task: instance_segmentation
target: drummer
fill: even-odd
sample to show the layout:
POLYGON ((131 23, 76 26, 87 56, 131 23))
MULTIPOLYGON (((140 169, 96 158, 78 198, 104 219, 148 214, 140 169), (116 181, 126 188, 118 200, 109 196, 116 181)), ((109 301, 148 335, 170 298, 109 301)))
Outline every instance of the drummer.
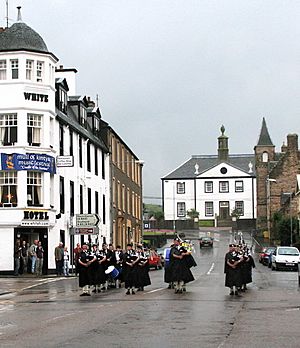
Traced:
POLYGON ((93 253, 96 259, 92 266, 93 275, 93 279, 95 287, 93 291, 93 292, 97 293, 96 292, 100 293, 101 292, 101 288, 104 286, 106 279, 105 271, 104 266, 103 266, 106 261, 106 256, 103 252, 103 250, 99 250, 97 245, 93 245, 93 253))
POLYGON ((118 270, 119 274, 117 278, 115 280, 115 286, 116 288, 120 288, 123 280, 122 271, 122 264, 124 255, 120 245, 119 245, 115 248, 117 249, 113 251, 113 256, 111 260, 112 265, 118 270))

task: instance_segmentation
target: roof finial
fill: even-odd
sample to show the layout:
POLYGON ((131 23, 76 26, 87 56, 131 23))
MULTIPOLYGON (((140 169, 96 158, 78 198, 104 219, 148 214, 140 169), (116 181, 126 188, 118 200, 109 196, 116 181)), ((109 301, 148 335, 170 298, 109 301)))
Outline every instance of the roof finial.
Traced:
POLYGON ((225 132, 225 128, 223 124, 220 129, 222 134, 222 136, 223 136, 225 132))
POLYGON ((17 20, 18 22, 22 22, 21 10, 21 6, 19 6, 17 7, 18 11, 17 20))

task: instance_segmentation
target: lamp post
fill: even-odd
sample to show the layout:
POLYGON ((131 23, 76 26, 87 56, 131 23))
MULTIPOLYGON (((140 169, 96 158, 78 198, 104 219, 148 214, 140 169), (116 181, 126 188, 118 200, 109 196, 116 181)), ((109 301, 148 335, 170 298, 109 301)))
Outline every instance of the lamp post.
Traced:
POLYGON ((276 182, 276 179, 269 178, 269 175, 266 180, 267 196, 267 224, 268 234, 270 242, 271 244, 271 201, 270 184, 272 182, 276 182))

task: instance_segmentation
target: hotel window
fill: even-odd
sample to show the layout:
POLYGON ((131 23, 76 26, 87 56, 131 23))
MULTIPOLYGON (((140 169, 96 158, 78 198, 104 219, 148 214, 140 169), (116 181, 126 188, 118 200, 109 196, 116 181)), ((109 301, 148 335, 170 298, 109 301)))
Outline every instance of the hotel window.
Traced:
POLYGON ((1 145, 7 146, 10 145, 14 145, 17 141, 17 114, 0 114, 0 135, 1 145))
POLYGON ((87 171, 91 172, 91 144, 88 140, 87 145, 87 171))
POLYGON ((101 153, 101 160, 102 164, 101 162, 102 168, 101 166, 102 172, 102 179, 105 179, 105 154, 102 150, 101 153))
POLYGON ((91 214, 92 210, 92 195, 91 188, 88 188, 87 191, 88 199, 88 203, 87 201, 88 205, 88 214, 91 214))
POLYGON ((79 206, 80 210, 80 214, 83 214, 83 185, 80 185, 80 191, 79 198, 80 208, 79 206))
POLYGON ((10 61, 11 67, 11 78, 14 79, 18 79, 19 73, 18 75, 19 68, 18 59, 15 59, 10 61))
POLYGON ((79 136, 79 144, 78 148, 79 152, 79 164, 80 168, 82 168, 83 160, 82 145, 82 138, 83 137, 79 136))
POLYGON ((26 79, 28 80, 32 80, 33 78, 33 61, 31 60, 26 60, 26 79))
POLYGON ((69 155, 72 156, 73 156, 73 132, 70 128, 69 133, 69 155))
POLYGON ((98 173, 98 149, 95 145, 94 150, 94 162, 95 174, 97 177, 98 173))
POLYGON ((98 214, 99 214, 99 194, 96 190, 95 192, 95 213, 98 214))
POLYGON ((185 217, 186 215, 186 211, 185 202, 178 202, 177 205, 177 217, 185 217))
POLYGON ((27 200, 28 206, 42 206, 42 173, 38 172, 28 171, 27 174, 27 200))
POLYGON ((106 199, 104 194, 102 197, 102 202, 103 210, 102 214, 103 212, 102 220, 103 224, 106 224, 106 199))
POLYGON ((7 76, 7 65, 6 60, 0 60, 0 80, 6 80, 7 76))
POLYGON ((18 201, 17 198, 17 172, 15 171, 1 171, 0 174, 0 191, 1 199, 0 206, 3 207, 17 206, 18 201))
POLYGON ((220 181, 219 184, 219 192, 222 193, 228 193, 229 191, 229 182, 227 181, 220 181))
POLYGON ((177 185, 177 194, 184 194, 185 192, 185 183, 183 182, 178 182, 177 185))
POLYGON ((40 146, 41 142, 41 138, 42 120, 42 115, 31 114, 27 114, 27 142, 32 146, 40 146))
POLYGON ((74 206, 75 199, 74 194, 74 182, 72 181, 70 181, 70 216, 74 216, 74 211, 75 213, 74 206))
POLYGON ((43 80, 43 62, 39 61, 37 61, 36 68, 36 72, 37 82, 42 82, 43 80))
POLYGON ((64 177, 60 176, 59 179, 59 186, 60 202, 60 212, 63 213, 65 212, 65 198, 64 181, 64 177))
POLYGON ((64 155, 64 131, 63 126, 64 125, 60 124, 59 129, 59 155, 62 156, 64 155))
POLYGON ((244 190, 243 181, 235 181, 235 192, 244 192, 244 190))
POLYGON ((235 204, 235 209, 236 213, 237 213, 241 216, 245 215, 244 214, 244 202, 242 201, 236 201, 235 204))
POLYGON ((205 202, 205 216, 212 217, 210 216, 214 216, 213 202, 205 202))
POLYGON ((211 181, 205 181, 205 193, 213 193, 213 182, 211 181))

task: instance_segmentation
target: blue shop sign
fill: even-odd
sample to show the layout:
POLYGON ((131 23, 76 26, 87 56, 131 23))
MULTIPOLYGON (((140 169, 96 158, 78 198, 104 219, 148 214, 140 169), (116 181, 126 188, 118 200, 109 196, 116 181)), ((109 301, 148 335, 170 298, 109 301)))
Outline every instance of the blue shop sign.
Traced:
POLYGON ((7 154, 1 153, 1 170, 14 170, 19 171, 24 170, 37 171, 48 172, 52 174, 56 174, 55 162, 55 158, 51 156, 44 154, 32 154, 34 153, 26 154, 17 154, 19 153, 7 154))

